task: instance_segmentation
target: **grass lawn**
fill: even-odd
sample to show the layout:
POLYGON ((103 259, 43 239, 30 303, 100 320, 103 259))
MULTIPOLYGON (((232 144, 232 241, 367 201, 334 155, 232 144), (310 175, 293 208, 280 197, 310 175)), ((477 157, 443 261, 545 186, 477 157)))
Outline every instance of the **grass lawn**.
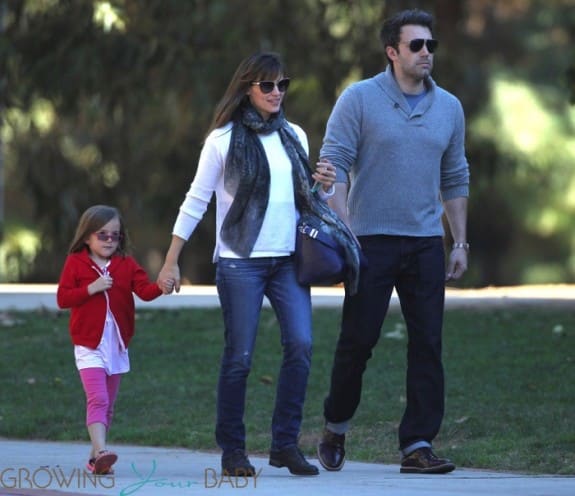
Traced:
MULTIPOLYGON (((446 373, 446 416, 435 446, 439 454, 452 458, 460 466, 498 470, 556 474, 575 474, 575 312, 567 307, 514 307, 504 308, 447 310, 444 329, 444 362, 446 373)), ((137 334, 130 347, 132 371, 124 377, 109 438, 110 445, 124 443, 163 446, 176 446, 199 450, 217 450, 213 435, 217 376, 222 345, 222 320, 218 309, 138 311, 137 334)), ((0 363, 0 437, 57 440, 86 440, 84 396, 75 366, 68 331, 68 312, 39 311, 0 313, 0 333, 4 358, 0 363)), ((404 381, 406 340, 404 323, 398 311, 392 311, 384 325, 382 336, 365 373, 362 401, 348 435, 347 448, 349 459, 397 464, 397 428, 405 403, 404 381)), ((249 386, 246 414, 248 452, 266 454, 270 443, 270 422, 280 358, 277 322, 271 310, 264 308, 249 386)), ((326 393, 340 318, 339 309, 315 309, 314 355, 300 443, 303 451, 312 456, 323 424, 322 403, 326 393)))

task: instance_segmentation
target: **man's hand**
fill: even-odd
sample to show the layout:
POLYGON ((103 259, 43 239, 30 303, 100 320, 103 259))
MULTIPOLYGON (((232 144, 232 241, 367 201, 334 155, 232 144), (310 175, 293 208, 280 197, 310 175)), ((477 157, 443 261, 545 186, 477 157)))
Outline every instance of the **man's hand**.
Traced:
POLYGON ((455 280, 459 279, 467 270, 467 263, 468 255, 467 251, 463 248, 454 248, 451 252, 449 258, 446 274, 446 281, 455 280))

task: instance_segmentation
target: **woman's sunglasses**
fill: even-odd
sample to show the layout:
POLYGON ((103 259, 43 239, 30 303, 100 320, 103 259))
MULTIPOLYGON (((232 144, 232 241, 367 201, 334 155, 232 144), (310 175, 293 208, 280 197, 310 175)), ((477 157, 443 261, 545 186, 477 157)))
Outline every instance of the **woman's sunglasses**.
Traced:
POLYGON ((271 81, 254 81, 250 83, 253 85, 258 85, 262 93, 267 94, 271 93, 274 89, 275 86, 277 86, 278 90, 282 93, 286 92, 289 86, 290 82, 290 78, 284 78, 277 82, 271 81))
POLYGON ((403 42, 408 45, 411 52, 416 53, 422 49, 425 44, 429 53, 434 53, 438 46, 438 41, 434 39, 425 39, 417 38, 419 39, 414 39, 409 42, 403 42))

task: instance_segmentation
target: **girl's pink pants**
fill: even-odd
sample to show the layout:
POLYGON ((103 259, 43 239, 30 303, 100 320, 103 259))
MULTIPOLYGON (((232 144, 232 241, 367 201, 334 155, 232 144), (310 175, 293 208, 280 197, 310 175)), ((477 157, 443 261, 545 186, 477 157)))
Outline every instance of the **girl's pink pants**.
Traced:
POLYGON ((109 429, 112 419, 114 407, 120 384, 121 378, 121 374, 107 375, 105 368, 86 368, 79 371, 81 380, 86 396, 87 403, 86 424, 88 426, 94 423, 102 423, 109 429))

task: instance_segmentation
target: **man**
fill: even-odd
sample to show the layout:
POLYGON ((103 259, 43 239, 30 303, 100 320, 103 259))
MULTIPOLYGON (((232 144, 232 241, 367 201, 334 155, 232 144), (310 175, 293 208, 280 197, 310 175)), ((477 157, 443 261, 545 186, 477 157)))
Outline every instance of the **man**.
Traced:
POLYGON ((338 168, 334 194, 329 205, 346 221, 361 243, 367 262, 361 273, 358 293, 353 296, 346 294, 343 309, 341 330, 335 354, 329 392, 324 404, 325 427, 318 449, 318 457, 325 470, 340 471, 345 461, 345 433, 360 402, 363 372, 378 340, 394 286, 397 292, 408 331, 408 357, 406 379, 406 406, 398 432, 402 473, 448 473, 456 467, 451 461, 437 457, 432 450, 432 442, 439 430, 444 413, 444 379, 441 355, 445 281, 459 278, 467 268, 466 228, 469 169, 464 150, 465 123, 462 107, 457 98, 436 85, 430 76, 437 42, 432 36, 433 16, 420 10, 406 10, 383 22, 381 38, 389 64, 385 72, 351 85, 340 96, 329 119, 320 156, 329 160, 338 168), (443 238, 442 215, 445 211, 454 242, 446 268, 443 238))

